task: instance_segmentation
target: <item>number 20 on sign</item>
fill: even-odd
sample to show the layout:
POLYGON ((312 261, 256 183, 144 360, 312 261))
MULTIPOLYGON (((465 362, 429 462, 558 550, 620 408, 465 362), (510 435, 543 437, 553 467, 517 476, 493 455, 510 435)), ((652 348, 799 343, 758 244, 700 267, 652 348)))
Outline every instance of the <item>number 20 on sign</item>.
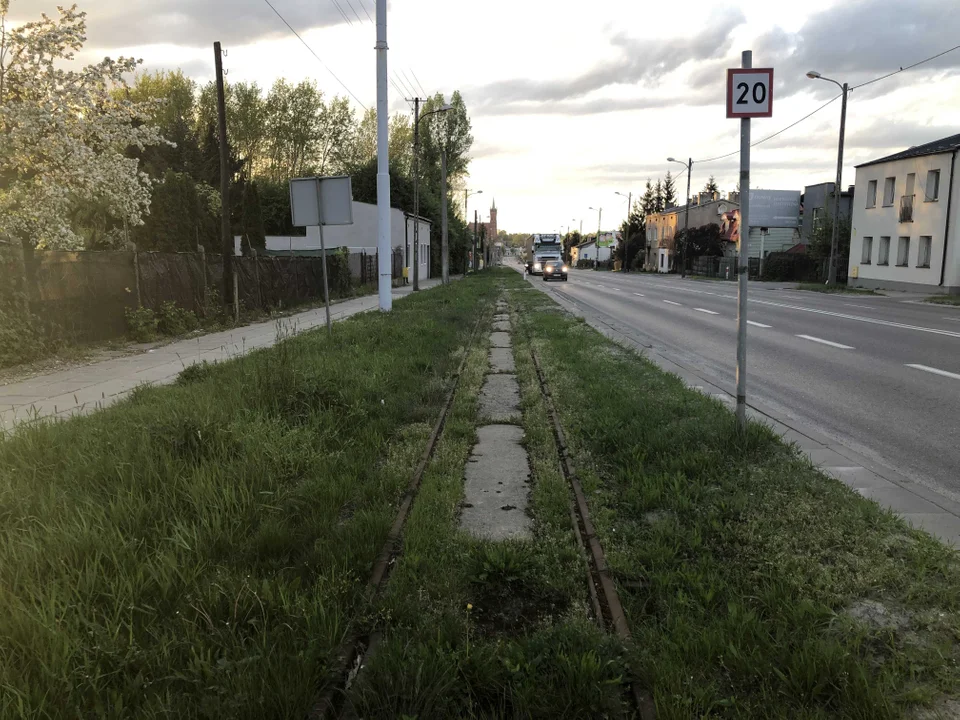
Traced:
POLYGON ((728 118, 755 118, 772 116, 773 90, 773 68, 755 68, 753 69, 727 69, 727 94, 726 101, 728 118))

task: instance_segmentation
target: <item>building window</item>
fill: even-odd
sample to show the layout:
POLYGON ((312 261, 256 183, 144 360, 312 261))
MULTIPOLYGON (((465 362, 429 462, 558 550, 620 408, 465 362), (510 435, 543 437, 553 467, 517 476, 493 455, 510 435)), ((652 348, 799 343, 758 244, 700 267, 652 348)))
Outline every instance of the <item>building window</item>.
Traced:
POLYGON ((823 220, 824 212, 824 208, 816 207, 812 209, 812 231, 815 236, 820 228, 823 220))
POLYGON ((889 263, 890 236, 881 236, 878 254, 878 265, 883 266, 887 266, 889 263))
POLYGON ((925 201, 929 202, 938 201, 939 197, 940 170, 928 170, 925 191, 925 201))
POLYGON ((908 266, 909 259, 910 237, 900 237, 898 247, 898 256, 897 265, 903 267, 908 266))
POLYGON ((862 249, 861 264, 866 265, 871 264, 873 237, 864 237, 862 243, 862 249))
POLYGON ((889 177, 885 179, 883 203, 883 206, 893 206, 895 195, 895 177, 889 177))
POLYGON ((920 236, 917 267, 922 268, 930 268, 932 241, 932 236, 920 236))
POLYGON ((869 180, 867 189, 866 208, 873 208, 876 206, 877 190, 877 180, 869 180))

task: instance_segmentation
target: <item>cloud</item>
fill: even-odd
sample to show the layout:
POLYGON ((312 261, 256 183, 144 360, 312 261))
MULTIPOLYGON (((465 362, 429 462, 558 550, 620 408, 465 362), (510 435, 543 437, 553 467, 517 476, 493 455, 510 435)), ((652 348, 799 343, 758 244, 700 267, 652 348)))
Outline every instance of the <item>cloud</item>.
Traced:
POLYGON ((544 80, 521 78, 499 81, 471 89, 470 96, 475 99, 475 107, 480 114, 539 114, 543 113, 582 114, 610 111, 611 107, 618 110, 665 106, 677 103, 675 98, 649 99, 640 98, 623 101, 598 101, 581 105, 574 102, 594 92, 618 85, 655 86, 663 77, 685 65, 724 56, 729 49, 732 31, 746 20, 737 8, 714 13, 704 30, 677 38, 631 38, 622 33, 615 35, 609 43, 619 51, 619 58, 602 63, 576 77, 544 80))
MULTIPOLYGON (((153 44, 173 44, 192 47, 212 45, 215 40, 221 40, 225 46, 251 43, 259 39, 284 35, 290 32, 263 0, 95 0, 87 14, 88 46, 105 50, 153 44)), ((277 7, 289 23, 300 33, 313 28, 333 26, 346 23, 334 4, 312 0, 285 0, 277 7)), ((11 4, 11 19, 15 22, 33 21, 39 18, 40 11, 56 16, 56 2, 21 2, 15 0, 11 4)), ((350 0, 362 19, 367 20, 358 0, 350 0)), ((357 20, 344 0, 340 4, 355 24, 357 20)))
MULTIPOLYGON (((814 92, 822 99, 839 93, 838 89, 830 83, 805 78, 806 71, 816 70, 833 79, 853 85, 868 81, 957 45, 960 34, 960 4, 941 0, 911 0, 907 3, 892 3, 887 0, 852 0, 813 14, 795 34, 776 28, 760 36, 754 43, 755 64, 775 67, 777 89, 781 98, 803 90, 814 92)), ((922 76, 934 73, 955 72, 960 68, 960 49, 921 66, 914 72, 922 76)), ((888 93, 898 85, 917 81, 917 75, 904 74, 858 91, 858 97, 865 98, 888 93)))

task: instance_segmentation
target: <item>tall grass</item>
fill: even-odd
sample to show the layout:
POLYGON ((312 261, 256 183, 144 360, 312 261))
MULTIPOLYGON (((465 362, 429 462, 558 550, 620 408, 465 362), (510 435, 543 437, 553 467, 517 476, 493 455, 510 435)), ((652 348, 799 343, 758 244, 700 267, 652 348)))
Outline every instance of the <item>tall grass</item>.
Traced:
POLYGON ((339 640, 367 611, 362 592, 366 576, 392 521, 395 503, 405 487, 477 314, 487 305, 494 287, 489 279, 477 278, 398 302, 392 315, 365 314, 335 326, 332 340, 323 332, 306 333, 233 362, 191 370, 173 387, 140 389, 126 402, 94 415, 56 424, 26 426, 0 443, 0 717, 281 718, 301 716, 326 682, 339 640))

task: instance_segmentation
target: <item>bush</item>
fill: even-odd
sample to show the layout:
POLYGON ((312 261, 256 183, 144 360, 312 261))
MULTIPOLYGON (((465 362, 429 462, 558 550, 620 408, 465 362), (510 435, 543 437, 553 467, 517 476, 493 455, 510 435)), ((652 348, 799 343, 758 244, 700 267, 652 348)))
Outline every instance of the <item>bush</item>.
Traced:
POLYGON ((157 319, 157 328, 161 334, 174 336, 181 335, 196 329, 200 324, 194 312, 178 307, 172 300, 162 303, 157 319))
POLYGON ((0 307, 0 368, 31 361, 55 350, 57 346, 56 338, 43 330, 39 318, 14 309, 0 307))
POLYGON ((154 313, 151 309, 142 307, 136 308, 126 308, 125 313, 128 334, 135 342, 148 342, 155 339, 157 335, 158 325, 158 321, 154 313))

